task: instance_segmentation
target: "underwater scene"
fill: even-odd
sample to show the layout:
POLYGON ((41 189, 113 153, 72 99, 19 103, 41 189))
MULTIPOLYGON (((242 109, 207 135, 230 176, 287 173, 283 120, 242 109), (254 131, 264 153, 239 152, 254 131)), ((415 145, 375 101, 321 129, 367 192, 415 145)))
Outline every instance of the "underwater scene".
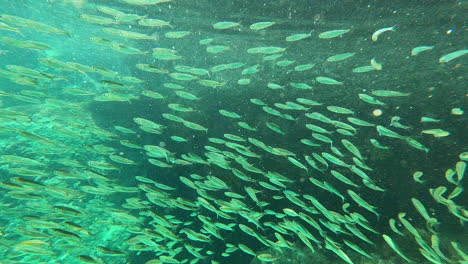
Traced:
POLYGON ((468 264, 468 197, 466 176, 468 159, 468 46, 468 1, 461 0, 0 0, 0 264, 75 264, 88 263, 129 264, 330 264, 468 264))

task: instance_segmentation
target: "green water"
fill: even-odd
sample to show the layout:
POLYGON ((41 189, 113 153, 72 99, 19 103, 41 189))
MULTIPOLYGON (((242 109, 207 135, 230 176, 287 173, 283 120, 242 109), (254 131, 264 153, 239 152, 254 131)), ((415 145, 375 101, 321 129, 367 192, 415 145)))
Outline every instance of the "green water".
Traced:
POLYGON ((0 264, 8 263, 224 263, 409 263, 458 263, 468 263, 466 178, 467 145, 466 32, 466 1, 349 1, 251 1, 177 0, 149 5, 157 0, 36 0, 14 1, 0 0, 0 264), (282 50, 273 54, 254 54, 247 50, 259 47, 278 47, 282 50), (325 39, 321 33, 334 30, 344 30, 340 36, 325 39), (355 54, 337 62, 326 58, 346 52, 355 54), (256 22, 273 22, 259 31, 249 27, 256 22), (402 92, 401 96, 379 96, 379 90, 402 92), (355 187, 333 176, 332 171, 342 173, 355 187), (375 127, 387 128, 400 136, 383 135, 375 127), (422 203, 429 216, 415 209, 414 199, 422 203), (310 34, 294 42, 285 39, 293 34, 310 34), (271 181, 272 173, 283 174, 288 180, 271 181), (374 105, 362 99, 362 93, 381 102, 374 105), (392 249, 382 236, 390 236, 398 249, 392 249), (368 65, 370 72, 356 73, 352 69, 368 65), (370 122, 370 126, 357 125, 350 117, 370 122), (329 85, 317 77, 331 78, 340 84, 329 85), (220 22, 234 22, 230 28, 220 29, 220 22), (342 140, 350 141, 358 153, 347 148, 342 140), (414 48, 428 45, 427 49, 415 55, 414 48), (383 149, 371 144, 370 139, 379 141, 383 149), (232 69, 217 70, 222 65, 231 64, 232 69), (184 30, 187 36, 170 37, 184 30), (238 122, 246 122, 252 129, 243 128, 238 122), (412 177, 415 172, 423 172, 420 179, 412 177), (336 113, 335 106, 350 113, 336 113), (326 120, 313 119, 319 112, 326 120), (294 67, 311 64, 302 71, 294 67), (432 118, 434 122, 421 122, 422 118, 432 118), (308 104, 298 97, 316 101, 308 104), (445 55, 459 51, 451 59, 445 55), (388 223, 396 220, 396 230, 388 223), (362 200, 352 198, 355 192, 362 200))

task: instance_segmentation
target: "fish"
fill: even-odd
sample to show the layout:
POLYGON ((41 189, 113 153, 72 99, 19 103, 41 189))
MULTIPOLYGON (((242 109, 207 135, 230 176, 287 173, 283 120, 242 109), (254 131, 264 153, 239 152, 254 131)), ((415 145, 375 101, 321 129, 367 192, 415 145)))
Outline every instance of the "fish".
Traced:
POLYGON ((218 22, 212 25, 214 29, 218 29, 222 30, 231 28, 236 27, 237 27, 241 24, 237 22, 224 21, 220 21, 222 22, 218 22))
POLYGON ((138 24, 142 26, 149 27, 163 27, 167 26, 172 27, 172 25, 167 21, 159 19, 144 18, 139 20, 138 19, 138 24))
POLYGON ((265 29, 272 26, 276 24, 276 22, 270 21, 266 21, 262 22, 257 22, 250 25, 249 28, 256 31, 265 29))
POLYGON ((302 65, 298 65, 294 67, 294 70, 297 71, 305 71, 310 69, 314 67, 316 65, 314 64, 300 64, 302 65))
POLYGON ((156 40, 156 37, 147 35, 145 34, 132 31, 123 30, 119 29, 111 28, 103 28, 102 31, 108 34, 118 36, 129 39, 142 40, 156 40))
POLYGON ((126 3, 132 5, 144 6, 155 5, 163 3, 168 3, 173 1, 171 0, 120 0, 121 2, 126 3))
POLYGON ((363 160, 364 159, 360 151, 359 150, 353 143, 346 139, 342 139, 341 142, 346 149, 354 155, 361 160, 363 160))
POLYGON ((0 37, 0 41, 8 45, 9 45, 21 48, 36 50, 40 51, 49 50, 53 49, 53 47, 45 43, 37 41, 29 40, 20 40, 12 38, 6 37, 2 37, 1 39, 0 37))
POLYGON ((182 91, 175 91, 175 94, 180 97, 185 99, 192 100, 199 100, 200 98, 195 95, 188 92, 182 91))
MULTIPOLYGON (((18 28, 16 28, 5 23, 1 22, 0 23, 0 30, 12 31, 13 32, 17 33, 22 34, 21 30, 18 28)), ((0 18, 1 20, 1 16, 0 18)))
POLYGON ((357 118, 352 117, 349 117, 345 119, 347 120, 351 123, 358 126, 370 127, 374 127, 376 125, 374 124, 373 124, 364 120, 357 118))
POLYGON ((387 90, 373 90, 371 93, 376 96, 387 97, 395 97, 408 96, 412 94, 410 93, 406 93, 397 91, 387 90))
POLYGON ((354 111, 351 110, 343 107, 335 106, 327 106, 327 110, 328 110, 335 113, 342 114, 354 114, 354 111))
POLYGON ((231 118, 238 119, 236 118, 240 118, 242 117, 238 114, 234 112, 225 110, 223 109, 221 109, 217 111, 219 112, 219 113, 224 116, 231 118))
POLYGON ((371 38, 373 42, 376 42, 381 34, 385 32, 391 31, 395 31, 395 26, 391 26, 393 27, 385 27, 380 29, 376 31, 372 34, 371 38))
POLYGON ((352 69, 352 72, 357 73, 363 73, 373 71, 375 70, 374 66, 370 65, 363 65, 365 66, 360 66, 352 69))
MULTIPOLYGON (((24 27, 41 32, 52 34, 56 34, 70 36, 69 32, 65 31, 49 25, 28 19, 16 16, 15 16, 4 14, 0 15, 0 20, 2 20, 6 22, 17 26, 24 27)), ((6 29, 19 33, 21 32, 17 31, 13 28, 9 27, 6 24, 2 23, 0 25, 0 29, 6 29)))
POLYGON ((349 29, 336 29, 338 30, 334 30, 323 32, 319 34, 319 38, 323 39, 327 39, 339 37, 349 32, 351 30, 349 29))
POLYGON ((302 40, 308 38, 312 36, 311 34, 299 33, 295 34, 290 35, 284 39, 288 42, 292 42, 302 40))
POLYGON ((288 160, 294 165, 298 167, 307 171, 308 171, 307 167, 297 160, 292 157, 288 157, 288 160))
POLYGON ((177 39, 182 38, 187 36, 192 33, 189 31, 172 31, 164 33, 164 36, 171 39, 177 39))
POLYGON ((286 51, 286 48, 271 46, 267 46, 263 47, 256 47, 247 49, 247 53, 252 54, 271 54, 280 53, 286 51))
POLYGON ((460 50, 449 53, 439 58, 439 63, 447 63, 453 60, 466 54, 468 54, 468 49, 462 49, 464 50, 460 50))
POLYGON ((318 76, 320 77, 316 77, 316 81, 323 84, 330 85, 343 85, 344 83, 328 77, 318 76))
POLYGON ((239 249, 240 249, 244 252, 248 254, 253 256, 257 256, 255 252, 247 246, 245 244, 239 243, 238 245, 239 249))
POLYGON ((375 139, 370 139, 371 144, 377 148, 384 149, 389 149, 389 147, 387 146, 382 145, 380 142, 375 139))
POLYGON ((83 14, 79 16, 81 20, 82 20, 87 23, 93 24, 104 25, 108 25, 117 24, 117 22, 115 19, 99 16, 95 15, 83 14))
POLYGON ((385 234, 382 234, 382 236, 387 244, 399 255, 406 261, 410 263, 415 263, 415 262, 406 257, 401 251, 395 243, 391 237, 385 234))
POLYGON ((349 58, 355 55, 357 53, 353 53, 352 52, 348 53, 344 53, 338 54, 331 56, 326 59, 327 62, 335 62, 344 60, 349 58))
POLYGON ((400 139, 404 139, 404 137, 393 131, 385 127, 378 125, 377 124, 376 129, 377 131, 380 135, 388 137, 400 139))
POLYGON ((435 47, 433 46, 420 46, 413 48, 411 51, 411 56, 416 56, 420 53, 426 51, 432 50, 435 47))
POLYGON ((379 71, 382 70, 383 67, 381 63, 377 62, 375 58, 373 58, 373 60, 372 58, 370 62, 371 64, 371 65, 374 69, 379 71))
POLYGON ((346 177, 346 176, 339 172, 334 170, 330 170, 330 172, 332 175, 333 176, 340 181, 351 186, 358 187, 360 186, 356 184, 346 177))
POLYGON ((380 217, 380 214, 376 212, 376 207, 371 205, 363 199, 356 193, 352 190, 347 190, 347 192, 354 201, 360 206, 375 214, 378 217, 380 217))

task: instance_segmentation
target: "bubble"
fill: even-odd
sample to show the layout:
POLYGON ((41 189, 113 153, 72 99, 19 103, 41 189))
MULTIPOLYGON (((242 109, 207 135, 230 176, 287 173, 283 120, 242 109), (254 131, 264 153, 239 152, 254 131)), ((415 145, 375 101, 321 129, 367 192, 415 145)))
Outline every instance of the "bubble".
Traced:
POLYGON ((376 109, 372 111, 372 115, 376 117, 381 116, 383 113, 384 112, 380 109, 376 109))

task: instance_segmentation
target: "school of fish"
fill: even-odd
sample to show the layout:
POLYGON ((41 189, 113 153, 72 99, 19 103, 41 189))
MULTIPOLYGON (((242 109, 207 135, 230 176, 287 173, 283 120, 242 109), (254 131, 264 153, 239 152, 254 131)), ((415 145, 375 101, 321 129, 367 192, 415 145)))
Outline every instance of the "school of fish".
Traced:
MULTIPOLYGON (((55 7, 74 8, 70 21, 64 24, 48 22, 46 18, 24 17, 2 8, 0 16, 0 121, 0 169, 0 264, 27 263, 170 263, 203 264, 248 263, 252 258, 261 263, 283 263, 286 251, 304 250, 312 254, 323 254, 329 263, 379 263, 385 257, 399 263, 468 263, 468 240, 446 237, 444 225, 451 225, 465 231, 468 217, 465 174, 468 160, 466 141, 452 147, 459 151, 450 157, 451 168, 439 168, 438 175, 424 172, 424 164, 445 156, 432 150, 431 146, 450 143, 453 138, 467 132, 465 113, 467 91, 461 92, 462 100, 439 116, 414 107, 413 113, 398 111, 400 105, 424 101, 411 85, 394 84, 391 89, 378 81, 394 63, 382 53, 368 53, 351 44, 339 52, 307 56, 297 50, 301 43, 321 43, 329 46, 357 39, 371 45, 382 45, 406 29, 397 25, 358 29, 352 26, 332 27, 299 32, 274 30, 286 22, 245 19, 215 19, 186 28, 164 13, 177 8, 177 0, 118 0, 79 4, 56 0, 48 2, 51 17, 55 7), (61 59, 58 51, 71 52, 66 46, 73 41, 107 56, 126 70, 88 62, 77 54, 77 60, 61 59), (420 168, 387 168, 384 159, 401 155, 419 161, 420 168), (406 171, 406 175, 395 175, 403 194, 381 175, 391 175, 391 171, 406 171), (398 214, 388 216, 386 205, 399 198, 398 214), (462 131, 454 129, 443 120, 449 117, 462 126, 462 131), (346 74, 335 73, 330 65, 346 65, 346 74), (364 87, 353 91, 349 86, 365 77, 364 87), (12 57, 27 54, 29 61, 10 63, 12 57), (249 35, 248 47, 235 41, 242 34, 249 35), (117 115, 97 118, 101 107, 117 115), (74 27, 87 28, 88 35, 74 32, 74 27), (205 59, 192 59, 201 54, 205 59)), ((448 51, 429 41, 418 46, 400 46, 411 66, 424 68, 427 63, 448 75, 466 65, 467 47, 452 46, 448 51)))

